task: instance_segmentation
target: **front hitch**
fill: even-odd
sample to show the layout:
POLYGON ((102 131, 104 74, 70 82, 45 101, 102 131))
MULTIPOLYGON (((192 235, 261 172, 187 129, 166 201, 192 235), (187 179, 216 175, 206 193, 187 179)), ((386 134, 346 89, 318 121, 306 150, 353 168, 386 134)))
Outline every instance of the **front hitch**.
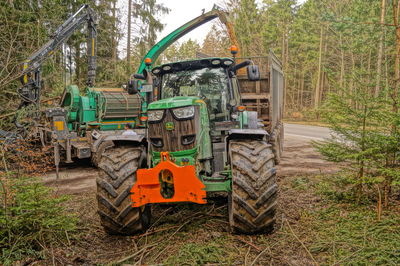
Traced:
POLYGON ((197 178, 194 165, 179 166, 172 162, 168 152, 160 152, 161 160, 154 168, 137 170, 137 180, 131 190, 131 199, 133 203, 133 207, 139 207, 151 203, 193 202, 199 204, 203 204, 207 203, 205 199, 206 197, 205 185, 197 178))

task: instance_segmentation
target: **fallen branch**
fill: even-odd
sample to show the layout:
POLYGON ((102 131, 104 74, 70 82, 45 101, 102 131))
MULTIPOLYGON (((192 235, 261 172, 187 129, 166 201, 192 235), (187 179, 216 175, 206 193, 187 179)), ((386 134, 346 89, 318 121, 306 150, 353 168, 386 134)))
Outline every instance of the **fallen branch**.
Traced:
POLYGON ((245 240, 239 237, 237 239, 246 244, 252 247, 258 251, 260 251, 261 253, 262 249, 261 248, 257 246, 252 243, 245 240))
MULTIPOLYGON (((166 239, 165 242, 167 242, 182 228, 193 219, 189 219, 180 226, 179 227, 179 228, 166 239)), ((155 260, 161 255, 168 246, 166 247, 158 253, 156 257, 153 259, 155 260)))
MULTIPOLYGON (((17 111, 13 111, 13 112, 1 115, 0 114, 0 119, 14 115, 18 112, 17 111)), ((56 100, 60 98, 60 96, 55 97, 41 100, 40 102, 43 103, 49 101, 51 101, 56 100)))
POLYGON ((306 251, 315 264, 315 265, 319 265, 309 250, 305 245, 294 232, 287 219, 285 220, 292 234, 296 239, 303 247, 306 251))
POLYGON ((154 243, 150 245, 147 245, 138 251, 133 254, 126 257, 116 262, 112 263, 112 265, 119 264, 120 264, 128 260, 133 258, 138 255, 145 250, 150 247, 156 246, 159 243, 154 243))
POLYGON ((175 228, 179 227, 180 226, 169 226, 171 227, 162 228, 157 230, 149 231, 146 232, 140 235, 134 236, 133 239, 141 238, 142 237, 151 235, 157 233, 169 230, 175 228))
POLYGON ((253 266, 261 256, 261 255, 265 253, 265 251, 269 250, 270 254, 272 253, 270 248, 269 247, 268 245, 264 250, 259 253, 250 265, 251 266, 253 266))

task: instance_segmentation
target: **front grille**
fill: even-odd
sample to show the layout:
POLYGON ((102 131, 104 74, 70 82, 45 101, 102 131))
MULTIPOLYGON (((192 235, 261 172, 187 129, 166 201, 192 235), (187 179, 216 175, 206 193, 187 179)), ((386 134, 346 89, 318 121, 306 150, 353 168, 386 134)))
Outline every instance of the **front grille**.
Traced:
POLYGON ((199 107, 195 106, 195 113, 194 118, 185 120, 176 120, 173 115, 170 109, 165 110, 165 114, 163 118, 160 122, 152 123, 148 123, 148 130, 150 141, 153 150, 158 152, 165 151, 173 152, 178 151, 191 149, 195 147, 196 143, 196 134, 199 130, 198 118, 199 112, 198 108, 199 107), (167 130, 166 123, 173 123, 173 130, 167 130))

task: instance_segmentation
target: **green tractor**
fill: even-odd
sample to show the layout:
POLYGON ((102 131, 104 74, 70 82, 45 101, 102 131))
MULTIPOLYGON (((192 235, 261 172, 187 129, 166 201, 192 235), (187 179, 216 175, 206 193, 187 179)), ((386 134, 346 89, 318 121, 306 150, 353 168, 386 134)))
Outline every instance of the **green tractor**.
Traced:
POLYGON ((232 49, 233 58, 207 58, 164 64, 156 67, 152 65, 166 48, 178 39, 195 28, 217 17, 230 29, 230 37, 234 44, 236 39, 232 26, 224 12, 217 8, 190 21, 161 40, 148 52, 126 90, 132 95, 139 95, 143 99, 140 119, 146 126, 146 132, 133 142, 112 141, 112 145, 103 144, 98 160, 99 174, 97 181, 97 191, 98 211, 102 225, 109 234, 131 235, 144 230, 149 226, 151 217, 151 206, 158 203, 169 204, 181 202, 207 203, 207 197, 214 192, 225 192, 228 198, 229 220, 233 232, 244 233, 268 232, 274 228, 277 195, 276 172, 275 165, 279 162, 283 147, 283 127, 281 121, 283 110, 284 84, 281 64, 271 51, 268 56, 261 56, 254 58, 235 58, 238 49, 232 49))
MULTIPOLYGON (((243 103, 242 91, 243 77, 238 78, 237 71, 242 68, 247 68, 246 82, 256 83, 261 81, 260 69, 249 60, 243 60, 238 65, 232 58, 207 58, 164 64, 150 69, 145 86, 153 86, 149 96, 154 99, 148 106, 146 143, 127 149, 119 146, 115 146, 105 150, 102 161, 98 166, 103 169, 99 182, 99 211, 103 226, 108 232, 118 234, 133 234, 149 226, 151 204, 162 203, 191 202, 202 204, 207 203, 207 194, 214 192, 226 192, 228 196, 229 222, 233 232, 254 233, 270 231, 273 227, 276 209, 277 191, 274 148, 272 144, 273 140, 255 111, 247 111, 243 103), (129 193, 132 202, 121 202, 129 193)), ((273 86, 269 91, 272 95, 277 94, 278 101, 269 103, 277 106, 275 114, 273 105, 268 107, 275 116, 275 120, 280 120, 282 101, 282 74, 273 76, 274 71, 269 71, 268 78, 273 86)), ((277 70, 277 62, 271 53, 269 60, 276 62, 268 68, 277 70)))

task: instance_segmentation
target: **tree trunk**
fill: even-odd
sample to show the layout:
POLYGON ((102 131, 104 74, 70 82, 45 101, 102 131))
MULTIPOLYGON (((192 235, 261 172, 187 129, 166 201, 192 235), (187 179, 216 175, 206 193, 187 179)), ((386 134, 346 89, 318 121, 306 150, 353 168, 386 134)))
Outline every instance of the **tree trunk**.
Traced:
MULTIPOLYGON (((354 83, 354 79, 352 76, 349 80, 349 92, 347 92, 351 95, 353 95, 354 83)), ((351 74, 354 75, 355 73, 355 61, 354 54, 355 53, 351 52, 351 64, 352 62, 351 74)), ((350 104, 353 105, 353 100, 350 99, 350 104)))
MULTIPOLYGON (((320 89, 320 94, 319 98, 320 102, 322 102, 325 89, 326 85, 327 75, 327 73, 321 69, 320 89)), ((323 55, 326 55, 327 53, 327 46, 328 42, 326 41, 325 40, 323 55)))
POLYGON ((385 20, 386 4, 386 0, 382 0, 381 3, 381 16, 380 20, 381 28, 379 44, 378 53, 376 76, 376 82, 374 94, 376 98, 379 94, 381 81, 382 65, 382 61, 384 49, 384 38, 385 28, 384 24, 385 20))
MULTIPOLYGON (((303 100, 304 88, 304 79, 305 73, 303 69, 302 74, 300 89, 300 101, 301 107, 304 107, 306 105, 303 100)), ((303 109, 301 108, 300 108, 301 110, 303 109)))
POLYGON ((340 38, 341 54, 341 65, 340 78, 339 82, 341 90, 342 89, 344 88, 344 79, 345 69, 345 65, 344 58, 345 60, 345 55, 344 51, 343 46, 342 34, 340 34, 340 38))
MULTIPOLYGON (((399 18, 400 4, 400 0, 399 0, 397 4, 396 4, 394 0, 392 4, 393 6, 393 14, 394 24, 396 28, 396 54, 394 70, 395 72, 395 78, 393 91, 392 95, 393 101, 393 112, 397 114, 398 112, 398 107, 397 103, 398 93, 400 82, 400 31, 399 18)), ((394 126, 396 126, 395 123, 394 126)))
POLYGON ((112 5, 112 16, 114 21, 113 22, 113 33, 112 42, 113 40, 112 49, 112 57, 114 69, 114 75, 116 75, 117 69, 116 67, 117 63, 117 53, 118 39, 117 41, 118 36, 117 23, 116 8, 116 4, 117 0, 113 0, 112 5))
POLYGON ((127 69, 129 75, 131 72, 131 53, 130 55, 131 49, 131 14, 132 0, 129 0, 128 3, 128 21, 127 46, 127 69))
POLYGON ((319 107, 320 99, 321 81, 322 62, 323 41, 323 36, 324 32, 323 30, 323 26, 321 26, 320 34, 320 38, 319 57, 318 67, 317 78, 316 87, 314 97, 314 108, 318 108, 319 107))
POLYGON ((76 82, 78 86, 79 88, 81 84, 80 80, 81 76, 81 60, 80 55, 81 57, 80 50, 80 42, 76 41, 75 44, 75 64, 75 65, 76 82))

